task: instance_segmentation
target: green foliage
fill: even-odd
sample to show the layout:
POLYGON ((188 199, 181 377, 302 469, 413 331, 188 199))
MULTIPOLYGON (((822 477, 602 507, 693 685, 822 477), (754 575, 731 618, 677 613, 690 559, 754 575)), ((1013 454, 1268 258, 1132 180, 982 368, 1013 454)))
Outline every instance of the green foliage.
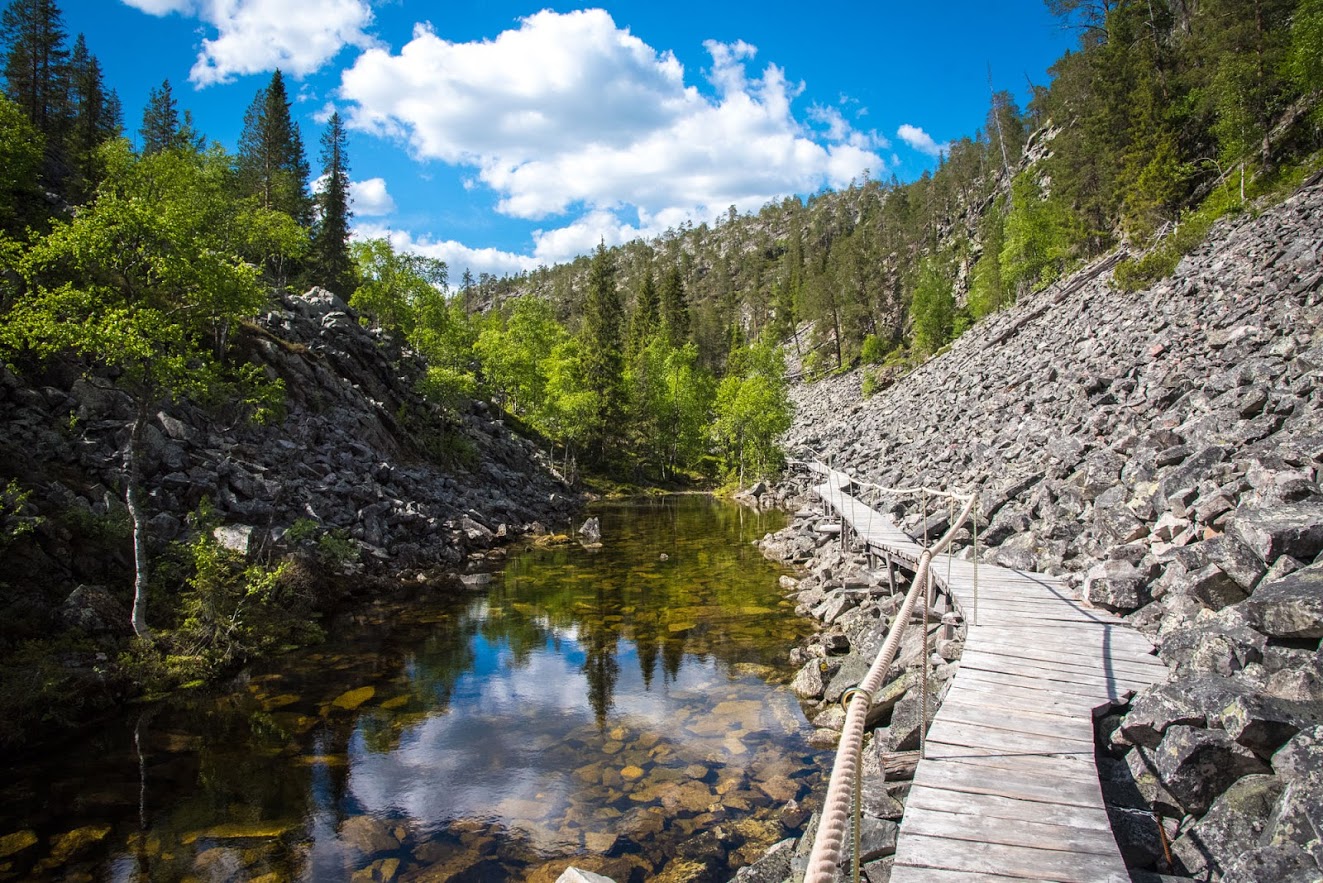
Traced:
POLYGON ((1059 277, 1072 261, 1073 247, 1080 239, 1078 227, 1069 210, 1060 200, 1050 196, 1045 197, 1029 172, 1016 176, 1012 186, 1012 206, 1005 223, 1004 243, 999 257, 1001 276, 1007 291, 1014 297, 1027 291, 1039 290, 1059 277))
MULTIPOLYGON (((1305 94, 1316 93, 1323 89, 1323 0, 1301 0, 1295 11, 1291 28, 1291 40, 1288 58, 1288 74, 1298 90, 1305 94)), ((1323 129, 1323 101, 1315 105, 1312 114, 1315 125, 1323 129)))
POLYGON ((865 335, 860 351, 860 358, 866 364, 880 364, 897 346, 896 342, 881 337, 876 334, 865 335))
POLYGON ((624 413, 625 395, 623 384, 623 310, 617 282, 614 258, 600 243, 590 264, 579 350, 581 381, 592 394, 594 409, 589 418, 585 436, 587 448, 597 464, 605 464, 610 450, 607 440, 620 424, 624 413))
POLYGON ((42 161, 44 139, 17 105, 7 97, 0 96, 0 234, 7 232, 17 233, 34 215, 35 202, 40 195, 36 185, 42 161))
POLYGON ((29 504, 31 492, 23 489, 16 480, 11 480, 0 491, 0 552, 19 538, 34 531, 44 520, 41 516, 31 514, 29 504))
POLYGON ((933 259, 927 259, 920 265, 918 279, 914 289, 911 312, 915 345, 922 351, 932 353, 952 339, 955 312, 954 295, 948 273, 944 272, 933 259))
POLYGON ((1114 272, 1115 283, 1122 291, 1137 291, 1171 274, 1183 256, 1204 241, 1213 224, 1218 218, 1240 209, 1239 197, 1229 182, 1210 194, 1199 208, 1184 213, 1174 231, 1139 258, 1129 258, 1120 262, 1114 272))
POLYGON ((567 337, 567 332, 555 319, 550 304, 537 297, 523 297, 515 302, 503 327, 497 322, 490 323, 480 332, 474 345, 474 352, 481 362, 484 378, 497 394, 505 408, 517 414, 534 414, 542 407, 546 394, 546 380, 544 365, 552 350, 567 337))
POLYGON ((1004 235, 1004 200, 998 200, 985 216, 982 223, 982 249, 973 269, 973 276, 967 303, 972 319, 976 320, 1000 310, 1014 301, 1013 293, 1009 291, 1002 277, 1000 256, 1005 244, 1004 235))
POLYGON ((770 344, 760 343, 750 348, 744 361, 744 375, 729 374, 720 383, 716 391, 713 436, 722 448, 727 466, 743 485, 747 475, 769 476, 783 466, 783 454, 777 443, 778 437, 789 428, 793 420, 793 407, 788 397, 784 361, 780 351, 770 344))
MULTIPOLYGON (((244 557, 222 546, 205 530, 186 547, 192 571, 179 600, 180 623, 170 638, 182 656, 201 659, 205 669, 223 666, 291 644, 307 643, 321 638, 321 629, 307 618, 313 599, 296 594, 291 581, 291 565, 285 562, 275 566, 245 562, 244 557)), ((325 533, 319 541, 319 546, 333 534, 325 533)), ((340 543, 336 543, 334 554, 339 554, 340 543)))

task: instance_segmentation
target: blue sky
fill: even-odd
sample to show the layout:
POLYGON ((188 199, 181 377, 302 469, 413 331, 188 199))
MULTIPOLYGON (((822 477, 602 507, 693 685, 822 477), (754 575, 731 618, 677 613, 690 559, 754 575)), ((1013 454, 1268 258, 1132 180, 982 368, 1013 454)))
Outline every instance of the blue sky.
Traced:
POLYGON ((941 145, 981 127, 989 104, 988 77, 1026 104, 1029 82, 1046 83, 1046 69, 1075 40, 1038 0, 923 4, 832 2, 615 2, 606 7, 451 0, 60 0, 70 38, 81 31, 124 103, 127 128, 135 138, 149 90, 167 78, 203 134, 234 151, 245 110, 277 66, 284 72, 314 170, 326 117, 336 108, 349 123, 356 236, 388 235, 396 246, 446 260, 456 281, 464 269, 501 274, 570 259, 604 240, 610 245, 691 222, 712 221, 731 205, 752 212, 773 199, 839 186, 866 173, 910 181, 935 164, 941 145))

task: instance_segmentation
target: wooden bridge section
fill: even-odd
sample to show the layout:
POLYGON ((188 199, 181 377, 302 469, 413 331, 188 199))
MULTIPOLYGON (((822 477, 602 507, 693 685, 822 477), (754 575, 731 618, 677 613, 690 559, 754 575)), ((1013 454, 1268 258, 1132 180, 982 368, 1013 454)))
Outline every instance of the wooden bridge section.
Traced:
MULTIPOLYGON (((892 883, 1004 883, 1011 880, 1126 883, 1130 879, 1112 834, 1094 761, 1094 715, 1143 687, 1166 678, 1166 666, 1152 654, 1152 644, 1116 616, 1080 605, 1066 586, 1051 577, 983 564, 977 566, 977 606, 975 602, 975 563, 938 556, 931 568, 936 581, 961 606, 968 629, 956 677, 928 731, 925 756, 918 765, 901 824, 892 883)), ((864 543, 881 553, 913 564, 923 549, 886 517, 849 494, 850 477, 826 470, 827 482, 815 489, 864 543)))

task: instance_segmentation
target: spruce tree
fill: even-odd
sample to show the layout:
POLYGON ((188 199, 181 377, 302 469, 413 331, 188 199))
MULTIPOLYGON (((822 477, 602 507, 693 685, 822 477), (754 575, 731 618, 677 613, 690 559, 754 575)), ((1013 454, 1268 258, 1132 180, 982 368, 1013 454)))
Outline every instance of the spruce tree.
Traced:
POLYGON ((352 216, 349 201, 348 159, 346 149, 346 133, 340 116, 337 112, 332 114, 321 140, 321 154, 323 181, 322 187, 316 198, 320 215, 313 230, 312 253, 314 281, 347 298, 355 289, 353 263, 349 250, 349 222, 352 216))
POLYGON ((80 33, 76 39, 69 65, 68 105, 70 120, 67 142, 70 161, 82 180, 82 186, 89 190, 101 179, 96 156, 97 148, 107 140, 119 136, 122 126, 119 102, 114 93, 106 91, 99 61, 88 51, 84 36, 80 33))
POLYGON ((177 104, 173 96, 170 80, 165 79, 159 88, 154 88, 150 90, 146 107, 144 108, 141 127, 139 131, 142 143, 141 154, 146 156, 179 146, 178 141, 180 133, 180 118, 177 104))
POLYGON ((689 315, 680 268, 678 264, 673 266, 663 279, 659 297, 660 301, 659 307, 662 329, 669 344, 673 347, 681 346, 689 337, 689 315))
POLYGON ((595 405, 587 435, 589 454, 599 463, 605 462, 610 432, 621 425, 624 408, 622 331, 623 311, 616 278, 615 260, 603 243, 599 244, 590 264, 588 284, 584 306, 584 322, 581 334, 581 374, 585 385, 595 395, 595 405))
POLYGON ((240 186, 244 194, 256 197, 261 207, 285 212, 305 227, 311 226, 313 203, 307 188, 309 169, 298 127, 292 120, 282 73, 277 69, 267 87, 257 93, 246 114, 239 145, 238 170, 240 186))
POLYGON ((69 55, 65 45, 66 34, 63 29, 61 13, 54 0, 12 0, 0 16, 0 39, 6 46, 4 66, 5 92, 27 115, 40 132, 47 137, 48 147, 53 147, 58 141, 50 136, 62 134, 66 118, 65 105, 67 88, 65 70, 69 55))

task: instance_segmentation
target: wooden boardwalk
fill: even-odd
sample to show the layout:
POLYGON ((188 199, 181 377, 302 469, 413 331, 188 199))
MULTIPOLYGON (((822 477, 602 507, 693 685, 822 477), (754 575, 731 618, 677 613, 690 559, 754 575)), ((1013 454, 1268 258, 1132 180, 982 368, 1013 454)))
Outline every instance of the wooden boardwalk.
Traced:
MULTIPOLYGON (((1011 880, 1126 883, 1130 880, 1111 831, 1094 760, 1094 715, 1141 688, 1166 679, 1166 666, 1152 654, 1152 645, 1115 615, 1082 606, 1063 583, 1046 576, 982 564, 978 568, 978 602, 975 614, 974 563, 938 557, 931 566, 936 581, 960 603, 968 634, 955 679, 928 731, 925 757, 918 765, 902 819, 892 883, 1004 883, 1011 880)), ((912 564, 923 549, 891 521, 848 494, 849 477, 832 471, 816 490, 871 547, 912 564)))

